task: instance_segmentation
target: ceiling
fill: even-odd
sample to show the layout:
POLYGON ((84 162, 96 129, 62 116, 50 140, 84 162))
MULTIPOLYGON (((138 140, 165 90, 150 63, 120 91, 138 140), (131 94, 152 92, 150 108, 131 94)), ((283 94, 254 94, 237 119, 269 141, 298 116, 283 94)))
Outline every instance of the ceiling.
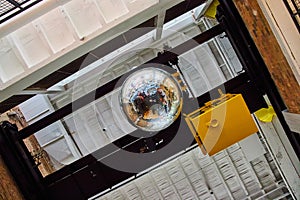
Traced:
MULTIPOLYGON (((1 1, 1 5, 8 2, 13 5, 12 9, 19 9, 23 11, 12 17, 6 18, 0 26, 0 114, 13 107, 38 94, 65 94, 70 84, 66 79, 100 61, 113 52, 117 51, 137 39, 154 30, 156 34, 154 39, 159 41, 162 36, 162 29, 164 24, 206 2, 205 0, 104 0, 72 0, 50 1, 42 1, 29 9, 21 8, 21 1, 1 1), (112 8, 116 9, 120 12, 106 12, 112 8), (110 9, 101 9, 106 7, 110 9)), ((229 198, 238 199, 269 195, 284 196, 289 195, 285 186, 275 167, 274 161, 270 155, 265 156, 265 147, 262 148, 261 153, 250 161, 241 149, 242 144, 236 144, 230 148, 213 157, 200 156, 199 149, 192 149, 177 157, 173 158, 171 163, 160 163, 155 170, 124 186, 100 198, 105 199, 115 199, 115 195, 122 196, 136 195, 128 192, 133 190, 142 191, 145 199, 153 199, 155 195, 162 196, 166 195, 158 176, 166 173, 166 179, 169 183, 168 188, 172 190, 174 194, 178 194, 178 199, 185 199, 196 196, 207 197, 213 197, 217 199, 229 198), (149 185, 154 185, 157 191, 144 194, 149 185), (201 190, 203 194, 195 194, 201 190), (184 185, 191 186, 185 189, 184 185)), ((70 107, 66 106, 49 116, 45 121, 52 121, 70 107)), ((32 133, 32 129, 24 129, 21 133, 25 137, 32 133)), ((110 97, 106 96, 97 102, 100 106, 103 101, 111 102, 110 97)), ((85 115, 82 120, 92 121, 85 115)), ((177 197, 169 197, 173 200, 177 197)), ((107 90, 109 85, 105 85, 107 90)))
POLYGON ((118 15, 114 16, 100 8, 114 6, 115 1, 105 1, 106 3, 97 0, 77 1, 63 1, 44 1, 23 12, 0 25, 0 41, 1 45, 0 62, 0 90, 0 100, 1 104, 0 109, 0 114, 17 105, 36 94, 49 94, 63 91, 64 87, 48 89, 53 85, 118 49, 154 29, 156 29, 157 40, 161 38, 162 25, 204 3, 204 0, 198 1, 187 0, 167 1, 148 0, 146 1, 137 0, 133 1, 127 0, 118 0, 120 4, 115 8, 120 10, 118 15), (84 15, 85 11, 81 9, 83 8, 92 12, 90 15, 84 15), (83 16, 90 19, 81 20, 83 16), (85 23, 85 20, 90 20, 89 24, 85 23), (139 28, 139 31, 131 31, 139 28))

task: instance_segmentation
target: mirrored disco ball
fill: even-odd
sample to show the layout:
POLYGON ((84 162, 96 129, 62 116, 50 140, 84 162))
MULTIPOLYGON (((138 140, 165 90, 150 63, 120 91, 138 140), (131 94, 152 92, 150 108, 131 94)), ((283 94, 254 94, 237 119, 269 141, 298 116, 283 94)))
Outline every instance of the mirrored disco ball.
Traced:
POLYGON ((161 69, 149 67, 137 71, 130 75, 123 83, 120 95, 120 100, 122 108, 130 123, 136 127, 149 132, 159 131, 166 128, 174 122, 180 113, 182 105, 182 93, 176 80, 167 72, 161 69))

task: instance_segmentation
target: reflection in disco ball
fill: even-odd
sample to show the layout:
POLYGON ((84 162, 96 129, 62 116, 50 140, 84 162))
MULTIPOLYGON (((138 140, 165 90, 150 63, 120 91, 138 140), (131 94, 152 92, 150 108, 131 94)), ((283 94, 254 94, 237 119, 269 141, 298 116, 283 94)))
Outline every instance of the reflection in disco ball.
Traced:
POLYGON ((178 116, 181 110, 182 100, 182 93, 176 80, 168 73, 161 69, 149 67, 136 71, 127 78, 123 84, 120 95, 120 99, 123 110, 131 123, 138 128, 143 130, 152 132, 155 131, 159 131, 166 128, 174 122, 178 116))

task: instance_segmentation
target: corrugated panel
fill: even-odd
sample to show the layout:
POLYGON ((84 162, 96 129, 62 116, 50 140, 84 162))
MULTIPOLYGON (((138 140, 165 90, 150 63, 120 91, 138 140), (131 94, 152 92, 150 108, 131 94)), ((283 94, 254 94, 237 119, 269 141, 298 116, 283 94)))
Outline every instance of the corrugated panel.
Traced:
POLYGON ((116 193, 123 198, 134 199, 170 199, 174 200, 189 199, 257 199, 284 199, 290 196, 285 186, 282 182, 282 176, 275 179, 276 169, 271 167, 274 162, 267 152, 252 161, 248 161, 238 143, 237 143, 211 157, 203 155, 198 147, 153 170, 137 179, 122 186, 109 193, 95 199, 103 200, 106 199, 111 199, 116 193))
POLYGON ((19 105, 19 107, 22 112, 25 119, 29 124, 32 123, 32 120, 42 114, 44 114, 49 111, 50 111, 49 106, 49 105, 45 99, 46 98, 42 95, 37 95, 32 98, 26 101, 19 105))

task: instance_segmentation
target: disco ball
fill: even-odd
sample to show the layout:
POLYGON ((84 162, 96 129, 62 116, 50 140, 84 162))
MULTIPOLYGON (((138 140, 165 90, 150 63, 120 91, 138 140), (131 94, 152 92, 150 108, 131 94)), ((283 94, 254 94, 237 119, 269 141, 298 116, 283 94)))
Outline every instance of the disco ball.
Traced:
POLYGON ((150 67, 133 72, 124 82, 120 94, 120 100, 122 109, 131 124, 145 131, 153 132, 162 130, 166 128, 174 122, 180 113, 182 105, 182 93, 177 81, 167 72, 161 69, 150 67))

